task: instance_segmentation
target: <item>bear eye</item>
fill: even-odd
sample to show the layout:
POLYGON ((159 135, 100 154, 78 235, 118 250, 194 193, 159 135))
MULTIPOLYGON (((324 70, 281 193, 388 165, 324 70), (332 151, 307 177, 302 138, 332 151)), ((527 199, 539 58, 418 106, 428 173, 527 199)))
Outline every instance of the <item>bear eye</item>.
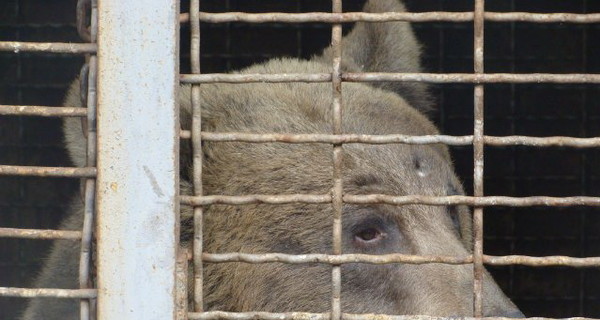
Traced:
POLYGON ((367 228, 356 233, 355 235, 355 239, 365 242, 372 242, 377 240, 382 237, 382 232, 379 230, 375 228, 367 228))
POLYGON ((352 246, 360 251, 375 249, 380 249, 386 246, 388 242, 388 238, 395 238, 395 231, 390 227, 393 222, 376 215, 367 215, 369 216, 363 217, 347 228, 348 231, 347 238, 352 246))
POLYGON ((382 241, 387 235, 384 231, 376 227, 369 226, 367 227, 359 228, 353 234, 353 243, 359 247, 371 247, 379 245, 382 241))

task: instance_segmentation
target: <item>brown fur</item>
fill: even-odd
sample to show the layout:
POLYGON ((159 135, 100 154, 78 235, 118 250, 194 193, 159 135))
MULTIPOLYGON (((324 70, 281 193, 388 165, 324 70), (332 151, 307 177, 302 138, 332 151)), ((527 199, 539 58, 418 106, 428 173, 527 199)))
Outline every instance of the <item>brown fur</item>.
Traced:
MULTIPOLYGON (((442 316, 466 316, 472 314, 472 266, 422 265, 383 265, 349 264, 342 267, 342 308, 346 313, 420 314, 442 316)), ((332 186, 332 146, 324 144, 261 144, 205 142, 204 193, 231 195, 255 194, 328 193, 332 186)), ((331 133, 331 84, 282 83, 278 84, 202 84, 203 130, 217 132, 236 131, 258 133, 331 133)), ((344 205, 343 253, 399 253, 429 255, 468 255, 471 246, 470 213, 466 207, 451 208, 419 205, 402 206, 378 205, 365 206, 344 205), (367 246, 357 240, 357 230, 373 225, 385 235, 378 245, 367 246), (452 224, 451 213, 458 215, 459 229, 452 224)), ((273 205, 256 204, 242 206, 212 205, 205 209, 205 248, 206 252, 287 253, 331 253, 332 206, 304 204, 273 205)), ((292 311, 325 312, 330 308, 331 267, 323 265, 306 265, 225 263, 205 265, 205 306, 207 310, 288 312, 292 311)), ((381 193, 395 195, 419 194, 434 195, 462 194, 462 188, 454 173, 447 148, 440 145, 370 145, 350 144, 344 146, 344 192, 350 194, 381 193)), ((349 133, 426 135, 439 133, 433 124, 420 113, 430 107, 431 101, 423 84, 391 83, 373 84, 343 83, 344 131, 349 133)), ((420 72, 419 47, 408 23, 360 24, 344 40, 344 70, 349 71, 381 71, 420 72)), ((76 287, 78 245, 66 242, 57 242, 39 279, 38 287, 76 287)), ((330 72, 330 52, 326 51, 308 62, 292 59, 277 59, 246 69, 243 73, 330 72)), ((23 319, 75 319, 79 308, 75 301, 34 299, 23 319)), ((484 290, 485 315, 518 316, 519 312, 486 272, 484 290)), ((78 119, 65 121, 65 137, 73 160, 79 167, 83 165, 85 145, 78 119)), ((190 194, 190 149, 187 143, 182 146, 181 194, 190 194)), ((369 12, 404 11, 403 6, 395 0, 370 0, 364 9, 369 12)), ((190 129, 190 88, 182 85, 180 93, 182 128, 190 129)), ((192 232, 191 207, 182 207, 182 239, 185 245, 192 232)), ((81 207, 76 205, 64 228, 77 229, 81 224, 81 207)), ((67 98, 67 105, 78 105, 78 86, 76 82, 67 98)))

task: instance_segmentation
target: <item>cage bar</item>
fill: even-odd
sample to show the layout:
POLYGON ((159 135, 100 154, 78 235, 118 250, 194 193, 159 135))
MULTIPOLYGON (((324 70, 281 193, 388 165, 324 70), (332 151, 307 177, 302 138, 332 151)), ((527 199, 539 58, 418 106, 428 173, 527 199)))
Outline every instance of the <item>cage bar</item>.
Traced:
POLYGON ((49 167, 27 166, 0 165, 0 176, 26 176, 49 177, 58 177, 81 178, 93 177, 97 174, 96 168, 90 167, 78 168, 80 167, 49 167))
MULTIPOLYGON (((192 121, 191 133, 193 153, 193 187, 195 196, 202 196, 203 192, 202 179, 203 161, 202 138, 201 134, 202 130, 202 116, 200 89, 199 84, 192 84, 191 89, 192 121)), ((204 310, 203 303, 203 263, 202 259, 203 245, 203 207, 199 205, 194 207, 193 219, 194 223, 193 253, 194 277, 194 311, 201 312, 204 310)), ((191 70, 193 74, 200 74, 201 70, 200 61, 200 22, 197 16, 200 8, 200 0, 190 0, 190 11, 192 16, 191 27, 191 35, 190 54, 191 70)))
POLYGON ((77 240, 81 239, 82 235, 82 231, 56 230, 28 229, 18 228, 0 228, 0 238, 11 238, 34 239, 64 239, 77 240))
MULTIPOLYGON (((431 12, 394 12, 374 13, 356 12, 336 13, 318 12, 296 13, 256 13, 234 12, 219 13, 199 12, 198 17, 202 22, 215 23, 240 22, 249 23, 328 23, 375 22, 405 21, 410 22, 469 22, 474 20, 474 12, 454 12, 435 11, 431 12)), ((489 21, 498 22, 520 22, 543 23, 572 23, 583 24, 600 22, 600 14, 596 13, 587 14, 565 13, 542 13, 520 12, 484 12, 484 18, 489 21)), ((183 23, 191 21, 188 13, 180 14, 180 21, 183 23)))
MULTIPOLYGON (((533 206, 563 207, 574 206, 600 206, 600 197, 577 196, 573 197, 558 197, 538 196, 524 197, 490 196, 475 197, 471 196, 431 196, 419 195, 397 196, 382 194, 375 194, 353 195, 345 194, 343 198, 344 203, 355 204, 376 204, 407 205, 418 204, 440 206, 459 205, 480 206, 478 207, 491 206, 524 207, 533 206)), ((181 203, 189 206, 217 204, 240 205, 260 203, 271 204, 305 203, 312 204, 328 203, 332 201, 332 194, 299 194, 269 195, 262 194, 258 195, 244 195, 238 196, 226 195, 182 196, 181 203)))
POLYGON ((85 117, 87 114, 87 110, 84 108, 72 107, 52 107, 44 106, 18 105, 0 105, 0 115, 30 116, 45 117, 85 117))
MULTIPOLYGON (((145 3, 144 10, 135 9, 142 5, 105 0, 104 9, 127 8, 103 17, 105 61, 105 91, 101 92, 102 103, 131 113, 123 114, 104 106, 100 119, 104 136, 99 143, 105 147, 100 157, 120 161, 118 171, 130 171, 130 176, 118 176, 109 170, 108 159, 97 175, 103 183, 99 200, 105 209, 118 208, 103 212, 101 231, 101 286, 100 301, 114 315, 102 314, 107 318, 121 318, 123 309, 110 305, 118 295, 113 289, 122 284, 125 299, 144 299, 144 306, 138 300, 125 302, 140 315, 127 314, 127 318, 172 318, 174 308, 174 268, 177 238, 177 183, 177 136, 192 140, 194 148, 194 195, 181 197, 181 203, 194 206, 195 231, 193 252, 194 266, 194 312, 188 313, 189 319, 342 319, 439 320, 439 317, 343 314, 340 308, 340 265, 346 263, 408 263, 474 264, 474 314, 479 318, 482 314, 481 277, 482 265, 566 266, 579 268, 600 266, 600 257, 581 258, 562 256, 531 257, 518 255, 502 256, 484 255, 482 245, 482 208, 489 206, 529 207, 600 206, 600 197, 522 197, 483 196, 483 147, 520 145, 538 147, 600 148, 600 138, 505 136, 485 136, 483 130, 483 83, 533 83, 600 84, 600 74, 521 74, 505 73, 485 74, 483 68, 483 22, 580 23, 600 23, 600 14, 505 12, 484 12, 484 0, 476 0, 474 12, 368 13, 341 13, 341 1, 333 0, 333 12, 287 13, 214 13, 200 12, 199 0, 191 0, 190 14, 179 15, 180 22, 191 21, 192 37, 191 55, 192 73, 179 76, 182 82, 192 84, 193 123, 191 130, 178 130, 177 112, 174 106, 175 79, 177 50, 172 40, 177 38, 177 8, 173 1, 167 10, 156 1, 145 3), (434 83, 474 83, 475 113, 474 134, 466 136, 431 135, 427 136, 342 134, 341 82, 412 81, 434 83), (334 182, 331 194, 312 194, 219 196, 202 194, 202 141, 235 141, 253 143, 325 143, 333 145, 334 182), (357 21, 374 22, 397 21, 421 22, 430 21, 471 22, 475 24, 474 73, 340 73, 341 47, 341 23, 357 21), (385 203, 394 205, 421 204, 443 206, 461 204, 475 206, 475 249, 473 255, 462 257, 435 256, 342 254, 341 249, 341 206, 344 202, 355 204, 385 203), (333 73, 316 74, 200 74, 199 21, 213 23, 237 22, 256 23, 308 23, 319 22, 332 24, 333 73), (394 196, 378 194, 343 195, 341 162, 344 143, 384 144, 388 143, 474 145, 474 196, 394 196), (277 82, 332 82, 334 129, 332 134, 256 134, 236 132, 202 132, 199 84, 217 82, 228 83, 277 82), (202 206, 213 204, 243 205, 253 203, 332 203, 334 209, 333 254, 288 255, 284 254, 202 253, 202 206), (202 262, 207 263, 320 263, 332 265, 332 313, 202 312, 202 262), (167 251, 167 256, 156 257, 163 270, 118 269, 122 274, 111 273, 108 262, 121 264, 121 258, 140 263, 139 253, 151 254, 156 248, 167 251), (115 255, 107 259, 113 241, 131 240, 133 236, 140 236, 137 246, 120 242, 115 255), (132 94, 135 103, 128 110, 115 92, 132 94), (145 292, 158 299, 157 292, 148 289, 152 284, 163 289, 160 304, 149 300, 145 292), (125 142, 127 149, 117 145, 111 136, 120 127, 126 129, 119 138, 125 142), (129 136, 136 128, 143 128, 144 139, 129 136), (123 64, 111 63, 117 57, 108 55, 108 48, 116 51, 123 64), (150 98, 162 95, 169 102, 160 104, 150 98), (124 82, 118 82, 114 72, 124 72, 124 82), (161 148, 161 152, 139 142, 151 142, 161 148), (151 33, 144 41, 130 36, 151 33), (151 54, 160 52, 161 60, 152 61, 151 54), (173 151, 168 159, 163 158, 165 149, 173 151), (148 190, 143 202, 135 197, 148 190), (116 33, 127 33, 127 39, 115 37, 116 33), (142 104, 140 94, 153 102, 142 104), (152 24, 140 23, 140 19, 152 19, 152 24), (108 221, 112 213, 121 220, 108 221), (135 188, 135 194, 126 192, 127 187, 135 188), (148 130, 148 124, 162 126, 148 130), (148 79, 134 72, 141 70, 148 79), (148 11, 158 16, 149 18, 148 11), (131 278, 118 283, 129 274, 131 278)), ((82 318, 87 300, 96 298, 97 290, 83 288, 89 280, 89 252, 91 205, 96 170, 93 166, 93 98, 87 108, 28 106, 0 106, 0 115, 52 117, 84 117, 88 113, 88 168, 71 168, 0 166, 0 175, 86 178, 86 227, 81 231, 0 228, 0 237, 82 240, 80 275, 82 289, 33 289, 0 287, 0 296, 27 297, 50 297, 83 299, 82 318)), ((1 41, 0 51, 78 54, 94 54, 97 48, 94 43, 42 43, 1 41)), ((507 319, 497 317, 483 319, 507 319)))
MULTIPOLYGON (((473 136, 424 135, 420 136, 403 135, 399 134, 379 135, 347 134, 334 135, 330 134, 290 134, 276 133, 256 134, 240 132, 201 132, 202 140, 209 141, 263 143, 273 142, 284 143, 315 143, 344 144, 354 143, 361 144, 394 144, 398 143, 407 144, 443 144, 453 146, 464 146, 473 144, 473 136)), ((558 136, 544 137, 518 136, 491 136, 483 135, 484 145, 495 146, 513 146, 518 145, 540 147, 553 147, 588 148, 600 147, 600 137, 583 138, 558 136)), ((181 139, 190 139, 191 131, 182 131, 180 135, 181 139)))
MULTIPOLYGON (((600 74, 567 74, 533 73, 516 74, 506 73, 483 73, 479 74, 463 73, 366 73, 341 73, 342 81, 351 82, 410 81, 442 84, 443 83, 473 83, 477 84, 488 83, 557 83, 580 84, 600 84, 600 74)), ((179 77, 183 83, 252 83, 256 82, 273 83, 296 82, 331 82, 331 74, 326 73, 302 74, 227 74, 216 73, 196 75, 183 74, 179 77)))
POLYGON ((85 299, 97 298, 97 289, 60 289, 38 288, 20 288, 0 287, 0 296, 7 297, 33 298, 46 297, 50 298, 85 299))
POLYGON ((5 51, 11 51, 15 53, 26 52, 41 52, 50 53, 73 54, 82 54, 95 53, 98 47, 94 44, 88 43, 69 43, 47 42, 31 42, 9 41, 0 41, 0 52, 5 51))
MULTIPOLYGON (((484 184, 483 180, 484 172, 484 88, 483 84, 476 84, 474 90, 474 118, 473 151, 474 170, 473 175, 473 189, 475 198, 484 196, 484 184)), ((478 317, 483 317, 483 276, 484 272, 483 261, 483 208, 479 206, 473 207, 473 316, 478 317)), ((484 74, 484 24, 485 0, 474 0, 474 74, 484 74)))
POLYGON ((179 2, 174 0, 168 2, 156 0, 137 2, 114 0, 102 0, 98 8, 98 74, 98 137, 97 224, 98 246, 98 319, 172 319, 176 312, 175 299, 175 276, 179 229, 179 205, 177 201, 179 188, 178 147, 179 120, 176 103, 178 66, 179 2))
MULTIPOLYGON (((272 320, 328 320, 331 314, 325 313, 292 312, 286 313, 254 312, 238 312, 216 311, 211 311, 203 313, 189 313, 189 320, 251 320, 255 319, 272 320)), ((352 314, 342 313, 342 320, 448 320, 448 317, 440 317, 420 315, 398 315, 376 314, 352 314)), ((513 320, 516 318, 496 317, 460 317, 461 320, 513 320)), ((598 320, 593 318, 579 317, 573 317, 569 318, 563 318, 560 320, 598 320)), ((553 318, 531 317, 526 319, 537 320, 557 320, 553 318)))
MULTIPOLYGON (((80 83, 85 85, 80 93, 82 104, 86 104, 87 108, 87 112, 86 125, 81 129, 85 130, 86 142, 86 167, 96 167, 97 161, 97 87, 96 89, 98 71, 97 56, 92 55, 88 57, 88 64, 83 67, 81 79, 88 79, 80 83)), ((93 280, 91 276, 92 252, 92 240, 95 220, 96 180, 93 178, 88 178, 84 180, 84 188, 83 192, 84 202, 83 221, 78 276, 80 290, 94 287, 93 280)), ((88 35, 81 29, 85 26, 84 19, 86 15, 82 13, 89 3, 90 16, 89 41, 96 44, 98 32, 98 7, 97 0, 79 0, 77 6, 77 23, 80 35, 88 35)), ((94 302, 89 299, 82 299, 80 302, 80 320, 84 320, 95 319, 96 312, 94 302)))
MULTIPOLYGON (((256 254, 249 254, 235 253, 203 254, 203 261, 213 263, 241 262, 248 263, 272 263, 276 262, 294 264, 312 263, 333 264, 359 263, 372 264, 391 264, 395 263, 412 264, 420 264, 439 263, 455 265, 469 264, 473 264, 473 255, 462 257, 451 256, 429 255, 425 256, 421 255, 393 254, 374 255, 362 254, 344 254, 338 255, 316 254, 293 255, 276 253, 256 254)), ((556 266, 565 266, 579 268, 583 268, 600 266, 600 257, 589 257, 585 258, 562 256, 555 256, 535 257, 520 255, 497 256, 483 255, 482 260, 484 264, 500 266, 507 265, 522 265, 535 267, 556 266)))
MULTIPOLYGON (((332 24, 332 31, 331 41, 332 69, 331 79, 332 87, 332 122, 333 134, 339 134, 343 133, 342 112, 343 114, 342 95, 341 62, 342 56, 342 24, 332 24)), ((331 202, 332 200, 333 212, 332 239, 332 251, 334 255, 338 255, 342 254, 342 226, 343 200, 343 174, 342 170, 343 158, 343 144, 333 144, 333 180, 331 202)), ((333 264, 332 269, 331 308, 331 320, 337 320, 341 319, 341 266, 333 264)), ((332 0, 332 13, 342 13, 342 0, 332 0)))

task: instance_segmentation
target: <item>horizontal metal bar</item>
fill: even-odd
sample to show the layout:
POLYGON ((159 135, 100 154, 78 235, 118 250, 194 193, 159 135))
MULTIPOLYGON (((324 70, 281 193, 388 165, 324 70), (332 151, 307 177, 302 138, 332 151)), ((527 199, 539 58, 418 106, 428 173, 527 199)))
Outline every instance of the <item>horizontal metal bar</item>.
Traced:
POLYGON ((49 117, 85 117, 87 114, 87 108, 67 107, 57 107, 41 106, 19 105, 0 105, 0 115, 30 116, 49 117))
POLYGON ((561 136, 541 137, 519 136, 504 136, 500 137, 496 136, 483 136, 484 144, 491 146, 514 146, 518 145, 538 147, 561 147, 584 148, 589 148, 600 147, 600 137, 587 138, 567 137, 561 136))
POLYGON ((290 194, 288 195, 257 195, 235 196, 212 195, 204 196, 181 196, 181 204, 195 206, 199 206, 213 204, 225 204, 236 205, 262 203, 275 204, 302 203, 313 203, 311 204, 327 203, 331 203, 331 195, 327 194, 321 195, 299 194, 290 194))
POLYGON ((594 13, 581 14, 573 13, 541 13, 519 12, 484 12, 484 19, 488 21, 501 22, 520 22, 543 23, 570 23, 581 24, 600 23, 600 13, 594 13))
POLYGON ((472 83, 476 84, 493 83, 570 83, 575 84, 596 83, 600 83, 600 74, 560 74, 538 73, 523 74, 497 73, 478 74, 460 73, 441 74, 435 73, 346 73, 341 76, 344 81, 353 82, 405 81, 412 82, 443 83, 472 83))
POLYGON ((97 289, 59 289, 37 288, 24 288, 4 287, 0 287, 0 296, 3 297, 37 298, 41 297, 60 298, 89 299, 97 297, 97 289))
MULTIPOLYGON (((279 12, 267 13, 255 13, 235 12, 219 13, 199 12, 199 18, 200 22, 217 23, 237 22, 256 23, 271 23, 275 22, 290 23, 313 23, 317 22, 337 24, 342 23, 363 21, 370 22, 399 21, 421 22, 432 21, 443 21, 466 22, 470 21, 474 18, 472 12, 421 12, 417 13, 399 12, 372 13, 358 12, 336 13, 318 12, 296 13, 283 13, 279 12)), ((184 13, 180 15, 180 22, 189 22, 189 13, 184 13)))
POLYGON ((26 176, 49 177, 66 177, 79 178, 96 177, 96 168, 92 167, 74 168, 76 167, 49 167, 27 166, 0 165, 0 176, 26 176))
POLYGON ((331 82, 331 74, 325 73, 318 73, 312 74, 308 73, 288 74, 238 74, 216 73, 211 74, 180 74, 180 81, 183 83, 195 84, 208 83, 249 83, 262 82, 269 83, 292 82, 304 82, 308 83, 317 82, 331 82))
MULTIPOLYGON (((344 254, 340 255, 320 254, 304 254, 294 255, 278 253, 252 254, 233 252, 235 253, 203 253, 202 258, 204 262, 213 263, 220 263, 241 262, 254 264, 265 263, 282 263, 295 264, 316 263, 336 265, 354 263, 377 264, 375 265, 396 263, 409 264, 421 264, 438 263, 456 265, 469 264, 473 263, 473 255, 463 257, 445 256, 428 256, 397 254, 372 255, 364 254, 344 254)), ((563 256, 554 256, 536 257, 520 255, 497 256, 483 255, 483 262, 488 265, 502 266, 509 265, 522 265, 534 267, 559 266, 563 266, 579 268, 584 267, 596 267, 600 266, 600 257, 588 257, 584 258, 563 256)))
MULTIPOLYGON (((484 206, 504 206, 515 207, 538 206, 554 206, 558 207, 571 206, 600 206, 600 197, 551 197, 543 196, 521 197, 493 196, 480 197, 466 196, 439 196, 441 197, 416 195, 402 196, 395 196, 380 194, 352 195, 345 194, 343 198, 344 203, 355 204, 378 204, 407 205, 418 204, 438 206, 455 205, 484 206)), ((315 204, 331 202, 331 194, 291 194, 287 195, 244 195, 240 196, 218 195, 194 196, 181 196, 181 204, 196 206, 215 204, 222 204, 237 205, 262 203, 269 204, 310 203, 315 204)))
MULTIPOLYGON (((397 21, 420 22, 437 22, 441 21, 454 22, 469 22, 474 20, 474 12, 453 12, 433 11, 431 12, 389 12, 375 13, 355 12, 337 13, 317 12, 295 13, 255 13, 235 12, 219 13, 199 12, 199 18, 200 22, 217 23, 237 22, 254 23, 313 23, 317 22, 333 24, 355 22, 380 22, 397 21)), ((596 13, 585 14, 565 13, 542 13, 520 12, 484 12, 484 20, 498 22, 521 22, 544 23, 600 23, 600 14, 596 13)), ((189 13, 180 14, 180 22, 189 22, 189 13)))
POLYGON ((213 141, 230 142, 235 141, 253 143, 270 143, 274 142, 287 143, 309 143, 344 144, 354 143, 375 144, 390 144, 394 143, 417 144, 431 144, 442 143, 448 145, 458 145, 456 146, 469 145, 472 143, 472 136, 458 136, 436 135, 413 136, 396 134, 384 135, 341 134, 340 135, 328 134, 280 134, 276 133, 266 134, 257 134, 237 132, 225 132, 221 133, 207 132, 202 132, 201 136, 203 141, 213 141))
POLYGON ((494 256, 484 255, 483 260, 485 264, 498 266, 513 265, 521 265, 534 267, 557 266, 562 266, 579 268, 584 267, 600 267, 600 257, 587 257, 583 258, 563 256, 554 256, 536 257, 520 255, 494 256))
MULTIPOLYGON (((494 83, 570 83, 575 84, 600 83, 600 74, 555 74, 543 73, 521 74, 497 73, 478 74, 464 73, 345 73, 341 75, 343 81, 348 82, 402 82, 449 83, 471 83, 475 84, 494 83)), ((237 74, 214 73, 210 74, 183 74, 179 76, 182 83, 198 84, 205 83, 256 83, 260 82, 269 83, 300 82, 310 83, 315 82, 331 82, 331 74, 327 73, 269 74, 237 74)))
POLYGON ((260 263, 271 263, 276 262, 293 264, 314 263, 319 263, 337 265, 352 263, 383 264, 397 263, 414 264, 440 263, 456 265, 473 263, 472 256, 464 257, 442 256, 424 256, 400 254, 371 255, 363 254, 345 254, 339 255, 317 254, 308 254, 294 255, 278 253, 252 254, 240 253, 221 253, 217 254, 209 253, 202 253, 202 260, 205 262, 215 263, 232 262, 242 262, 255 264, 260 263))
POLYGON ((515 207, 538 206, 555 206, 559 207, 568 206, 600 206, 600 197, 551 197, 543 196, 521 197, 495 196, 476 197, 468 196, 448 196, 444 197, 424 196, 392 196, 380 194, 375 195, 344 195, 344 202, 356 204, 369 204, 382 203, 398 205, 420 204, 433 205, 456 205, 460 204, 474 206, 504 206, 515 207))
MULTIPOLYGON (((215 320, 219 319, 236 320, 252 320, 256 319, 271 320, 329 320, 331 313, 316 313, 296 312, 280 313, 258 312, 237 312, 215 311, 208 311, 206 312, 188 312, 188 320, 215 320)), ((396 315, 374 314, 352 314, 342 313, 342 320, 449 320, 450 318, 446 317, 442 317, 419 315, 396 315)), ((517 318, 493 317, 450 317, 454 320, 514 320, 517 318)), ((569 318, 561 318, 561 320, 598 320, 593 318, 575 317, 569 318)), ((554 318, 533 317, 522 319, 535 320, 558 320, 554 318)))
MULTIPOLYGON (((258 312, 237 312, 215 311, 208 311, 204 312, 188 312, 187 316, 189 320, 215 320, 219 319, 242 320, 254 320, 258 319, 265 320, 330 320, 331 313, 316 313, 296 312, 280 313, 258 312)), ((375 318, 370 320, 376 320, 375 318)))
POLYGON ((77 240, 81 239, 82 235, 82 231, 55 230, 26 229, 16 228, 0 228, 0 238, 16 238, 39 239, 62 239, 77 240))
POLYGON ((31 42, 9 41, 0 41, 0 52, 5 51, 11 51, 15 53, 26 52, 42 52, 53 53, 76 54, 89 54, 97 52, 97 45, 92 43, 70 43, 48 42, 31 42))
MULTIPOLYGON (((312 143, 345 144, 355 143, 370 144, 392 144, 396 143, 411 144, 435 144, 442 143, 447 145, 460 146, 471 145, 473 141, 473 135, 461 136, 434 135, 413 136, 396 134, 382 135, 342 134, 338 135, 328 134, 287 134, 271 133, 259 134, 236 132, 202 132, 201 136, 204 141, 262 143, 312 143)), ((540 147, 548 147, 552 146, 559 147, 588 148, 600 147, 600 137, 587 138, 567 137, 558 136, 548 137, 508 136, 484 136, 484 144, 492 146, 511 146, 518 145, 540 147)), ((181 139, 189 139, 191 134, 189 130, 182 130, 180 135, 181 139)))

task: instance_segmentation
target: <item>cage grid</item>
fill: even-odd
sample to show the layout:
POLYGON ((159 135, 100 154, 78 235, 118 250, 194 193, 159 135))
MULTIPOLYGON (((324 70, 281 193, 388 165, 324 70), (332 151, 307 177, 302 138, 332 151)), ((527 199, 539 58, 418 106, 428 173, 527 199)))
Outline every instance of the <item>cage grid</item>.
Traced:
MULTIPOLYGON (((341 279, 339 266, 344 263, 428 263, 473 264, 475 270, 474 293, 475 317, 481 317, 481 273, 483 265, 506 265, 596 267, 600 266, 600 257, 581 258, 560 256, 534 257, 523 255, 492 256, 483 254, 483 207, 492 206, 524 207, 533 206, 600 206, 600 198, 587 196, 557 197, 539 196, 521 197, 483 196, 483 146, 516 146, 586 148, 600 148, 600 138, 558 137, 538 137, 522 135, 504 136, 484 135, 484 83, 509 83, 600 84, 600 75, 583 73, 571 74, 544 74, 484 73, 483 66, 484 57, 483 46, 484 21, 499 22, 566 23, 600 23, 600 14, 576 14, 562 13, 542 14, 523 12, 487 12, 484 8, 484 0, 476 0, 473 12, 373 13, 341 13, 341 0, 333 0, 332 13, 317 12, 296 14, 274 13, 216 13, 200 12, 199 0, 191 0, 190 14, 182 14, 180 21, 191 23, 191 74, 181 74, 182 83, 192 83, 194 114, 192 131, 181 131, 181 139, 192 139, 194 147, 194 196, 181 198, 181 203, 194 206, 195 235, 193 256, 195 282, 194 311, 187 315, 189 319, 293 319, 310 317, 316 319, 370 319, 377 318, 402 319, 415 318, 408 316, 363 315, 344 314, 340 308, 341 279), (344 134, 341 125, 342 104, 341 99, 342 82, 358 82, 381 81, 421 81, 431 83, 464 83, 473 85, 475 102, 473 134, 462 136, 431 135, 424 136, 385 135, 379 136, 344 134), (325 143, 333 146, 334 176, 331 194, 259 195, 225 196, 203 195, 201 179, 202 157, 200 144, 202 140, 259 143, 277 142, 284 143, 325 143), (401 73, 340 73, 342 23, 359 21, 474 22, 474 73, 409 74, 401 73), (445 205, 462 204, 474 207, 474 253, 467 257, 419 256, 397 254, 378 256, 342 253, 340 245, 341 219, 341 207, 343 203, 363 204, 368 203, 445 205), (404 196, 372 195, 343 195, 341 181, 341 160, 345 143, 383 144, 388 143, 426 144, 442 143, 450 145, 474 147, 473 196, 430 197, 415 195, 404 196), (234 83, 263 82, 332 82, 332 107, 336 116, 332 135, 318 134, 251 134, 234 132, 220 133, 202 132, 200 127, 201 111, 198 85, 215 82, 234 83), (200 74, 200 23, 241 22, 249 23, 301 23, 318 22, 332 24, 333 72, 329 74, 259 74, 200 74), (202 253, 202 205, 217 204, 241 205, 251 203, 332 203, 335 209, 333 238, 334 254, 287 255, 283 254, 202 253), (202 264, 224 262, 264 263, 269 262, 298 263, 318 262, 332 265, 332 312, 323 314, 250 312, 234 313, 202 310, 202 264)), ((94 105, 92 88, 87 110, 80 108, 13 105, 0 107, 0 115, 56 117, 72 116, 87 117, 88 142, 93 144, 88 149, 88 168, 0 166, 0 175, 9 176, 70 177, 85 178, 86 216, 91 216, 95 171, 93 167, 95 154, 93 139, 94 105)), ((89 300, 96 297, 96 289, 88 289, 89 250, 84 249, 81 256, 81 290, 51 289, 0 288, 0 296, 79 298, 82 304, 82 319, 86 318, 89 300)), ((90 83, 94 83, 96 45, 92 34, 92 44, 33 43, 9 41, 0 41, 0 51, 90 54, 90 83)), ((88 217, 84 231, 72 231, 0 228, 0 237, 81 240, 85 249, 90 246, 91 221, 88 217)))

